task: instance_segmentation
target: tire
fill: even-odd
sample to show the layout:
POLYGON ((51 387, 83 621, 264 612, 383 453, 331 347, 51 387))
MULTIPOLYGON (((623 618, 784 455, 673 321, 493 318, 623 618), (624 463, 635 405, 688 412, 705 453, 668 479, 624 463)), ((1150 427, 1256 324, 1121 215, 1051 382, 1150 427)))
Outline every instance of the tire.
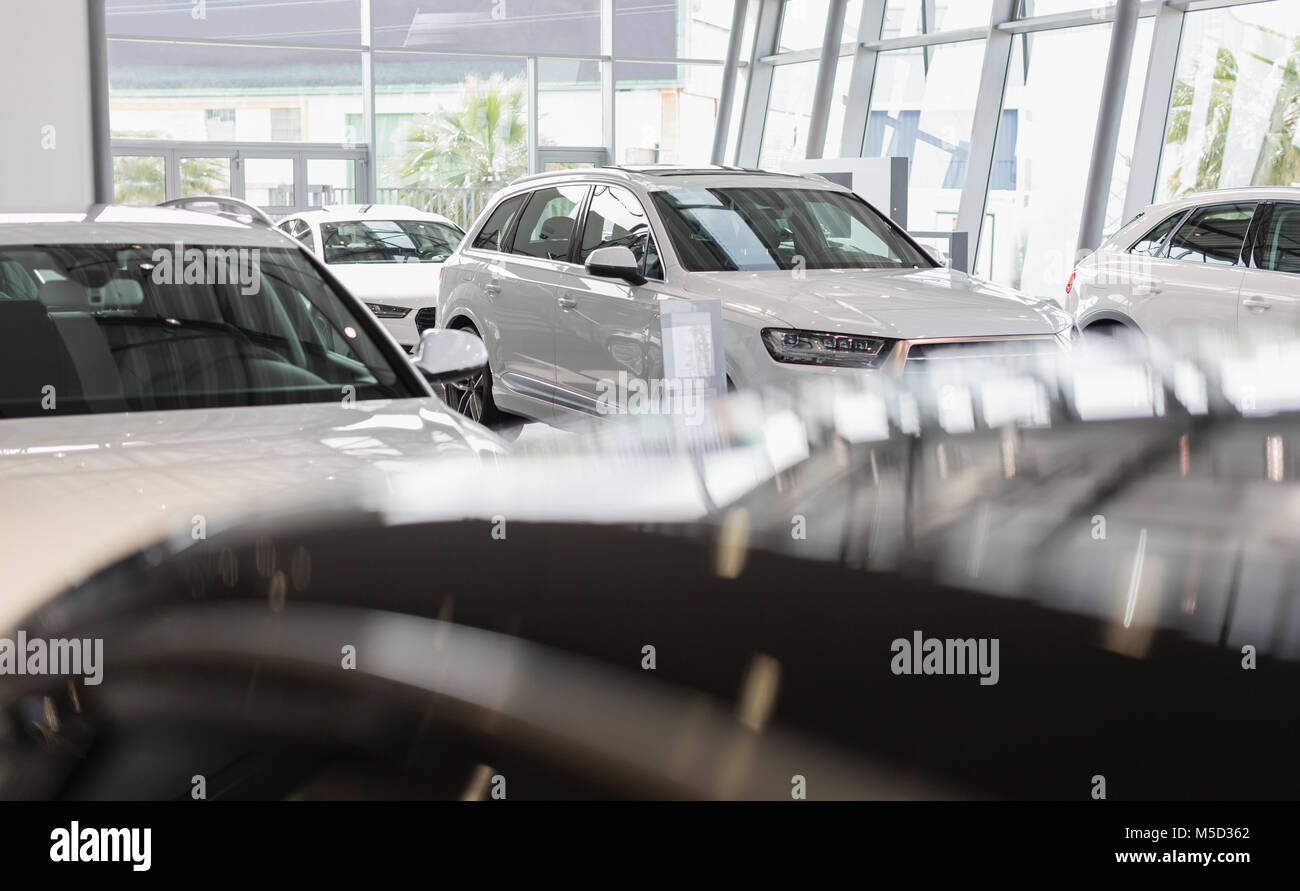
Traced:
MULTIPOLYGON (((502 416, 492 398, 492 376, 490 367, 486 367, 477 375, 469 380, 450 382, 443 385, 444 400, 452 409, 478 423, 488 425, 498 422, 502 416)), ((480 337, 479 332, 470 325, 462 325, 459 329, 480 337)))

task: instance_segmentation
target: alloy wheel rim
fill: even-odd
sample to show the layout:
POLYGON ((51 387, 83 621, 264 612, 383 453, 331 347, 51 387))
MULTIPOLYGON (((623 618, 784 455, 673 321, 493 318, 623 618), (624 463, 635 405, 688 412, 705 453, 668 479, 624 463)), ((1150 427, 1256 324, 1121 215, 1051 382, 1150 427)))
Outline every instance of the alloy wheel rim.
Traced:
POLYGON ((486 375, 480 374, 466 382, 449 384, 449 389, 456 395, 452 403, 457 411, 475 421, 481 421, 485 401, 483 389, 486 382, 486 375))

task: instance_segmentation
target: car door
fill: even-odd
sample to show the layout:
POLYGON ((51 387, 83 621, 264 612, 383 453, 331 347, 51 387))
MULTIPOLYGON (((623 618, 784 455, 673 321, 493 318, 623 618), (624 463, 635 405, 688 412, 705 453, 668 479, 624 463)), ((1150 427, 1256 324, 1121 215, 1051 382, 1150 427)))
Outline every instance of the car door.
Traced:
POLYGON ((1243 338, 1249 340, 1293 340, 1300 334, 1300 202, 1277 202, 1261 206, 1255 232, 1251 261, 1243 276, 1238 309, 1238 328, 1243 338))
POLYGON ((568 184, 537 189, 529 196, 512 231, 509 252, 497 255, 490 267, 489 304, 505 361, 500 371, 501 382, 515 394, 553 406, 556 384, 555 347, 555 326, 558 313, 557 301, 566 275, 572 271, 571 252, 579 214, 589 188, 582 184, 568 184))
POLYGON ((544 338, 539 333, 539 324, 528 317, 508 259, 512 234, 521 211, 531 195, 526 192, 505 198, 496 206, 454 263, 443 267, 439 301, 449 301, 441 309, 449 320, 458 313, 462 303, 475 317, 488 352, 494 379, 494 396, 505 410, 521 411, 532 417, 545 418, 551 414, 550 391, 538 393, 524 405, 510 405, 511 395, 505 376, 530 375, 548 379, 553 367, 553 340, 547 318, 544 338))
POLYGON ((558 301, 555 328, 556 405, 562 408, 595 413, 608 412, 611 394, 625 393, 632 380, 648 381, 663 375, 657 338, 659 306, 657 285, 663 284, 663 269, 645 208, 630 189, 604 182, 593 185, 575 258, 578 263, 567 272, 558 301), (585 262, 593 250, 619 245, 632 249, 648 280, 642 285, 587 274, 585 262))
POLYGON ((1133 316, 1136 298, 1150 298, 1163 266, 1176 262, 1162 259, 1168 238, 1188 213, 1185 208, 1158 220, 1123 251, 1099 251, 1079 266, 1073 288, 1073 308, 1085 326, 1100 318, 1110 318, 1117 312, 1125 316, 1133 316))
POLYGON ((1192 211, 1168 240, 1163 257, 1152 260, 1150 276, 1135 275, 1132 290, 1134 317, 1149 336, 1177 343, 1199 338, 1205 329, 1235 335, 1237 324, 1237 302, 1245 269, 1242 256, 1245 241, 1256 206, 1256 202, 1235 202, 1203 206, 1192 211))

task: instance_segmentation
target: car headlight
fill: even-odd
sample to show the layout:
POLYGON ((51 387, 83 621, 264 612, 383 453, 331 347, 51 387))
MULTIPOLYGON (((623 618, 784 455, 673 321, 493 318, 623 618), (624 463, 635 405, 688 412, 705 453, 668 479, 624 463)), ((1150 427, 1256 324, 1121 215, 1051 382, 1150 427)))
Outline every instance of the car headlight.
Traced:
POLYGON ((772 358, 782 363, 861 368, 878 368, 894 342, 886 338, 775 328, 763 328, 761 334, 764 344, 772 358))
POLYGON ((367 302, 366 305, 375 316, 382 319, 398 319, 405 318, 411 311, 410 309, 398 306, 378 303, 367 302))

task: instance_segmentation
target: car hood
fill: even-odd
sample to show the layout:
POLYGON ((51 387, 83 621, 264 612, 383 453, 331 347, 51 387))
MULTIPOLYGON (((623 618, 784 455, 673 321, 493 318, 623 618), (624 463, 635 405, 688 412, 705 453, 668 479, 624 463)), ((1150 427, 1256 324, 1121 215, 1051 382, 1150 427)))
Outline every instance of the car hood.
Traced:
POLYGON ((902 339, 979 336, 1052 334, 1069 325, 1069 317, 1053 304, 1024 296, 1014 291, 948 268, 891 270, 819 270, 704 273, 691 276, 690 290, 701 296, 721 298, 728 314, 739 314, 764 324, 804 329, 870 335, 902 339))
POLYGON ((329 502, 335 497, 354 501, 356 488, 397 487, 406 473, 444 456, 491 462, 506 449, 499 437, 449 411, 440 401, 432 398, 367 401, 348 406, 333 403, 0 420, 0 561, 5 581, 0 620, 15 621, 44 599, 145 546, 175 533, 200 537, 253 513, 276 509, 288 500, 329 502))
POLYGON ((364 300, 382 301, 383 297, 407 298, 426 297, 432 302, 436 300, 439 284, 440 263, 375 263, 371 264, 343 264, 329 265, 327 269, 355 296, 364 300))

